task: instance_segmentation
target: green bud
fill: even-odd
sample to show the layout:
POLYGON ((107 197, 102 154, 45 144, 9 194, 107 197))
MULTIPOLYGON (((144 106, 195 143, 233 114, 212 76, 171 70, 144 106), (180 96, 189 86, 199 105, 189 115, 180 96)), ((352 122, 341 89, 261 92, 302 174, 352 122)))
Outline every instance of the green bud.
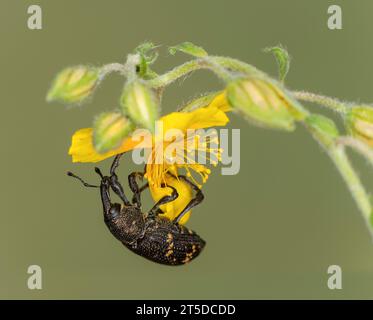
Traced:
POLYGON ((119 112, 107 112, 100 115, 95 119, 93 129, 93 142, 95 150, 100 153, 104 153, 111 150, 116 148, 120 145, 124 138, 128 136, 132 131, 134 127, 130 120, 125 117, 119 112))
POLYGON ((149 130, 154 133, 154 128, 155 122, 158 118, 159 107, 154 92, 143 83, 139 80, 135 80, 126 84, 122 95, 121 100, 122 111, 129 116, 134 123, 138 126, 149 130))
POLYGON ((99 69, 91 67, 83 66, 78 66, 74 67, 70 67, 65 69, 58 74, 54 80, 52 86, 49 91, 47 95, 47 101, 58 101, 70 103, 77 103, 81 102, 89 96, 94 90, 98 82, 99 76, 99 69))
POLYGON ((351 108, 346 116, 346 123, 347 127, 352 135, 357 138, 363 141, 372 147, 373 147, 373 107, 369 106, 356 106, 351 108))
POLYGON ((335 140, 339 135, 338 130, 334 122, 330 119, 322 115, 316 114, 312 114, 305 119, 305 123, 307 124, 311 131, 314 136, 326 146, 329 146, 333 144, 335 140))
POLYGON ((241 79, 231 82, 227 87, 227 98, 234 111, 242 115, 248 120, 259 126, 276 129, 291 131, 295 129, 295 120, 300 120, 304 117, 304 113, 300 111, 300 105, 276 85, 268 80, 250 78, 245 79, 241 79))

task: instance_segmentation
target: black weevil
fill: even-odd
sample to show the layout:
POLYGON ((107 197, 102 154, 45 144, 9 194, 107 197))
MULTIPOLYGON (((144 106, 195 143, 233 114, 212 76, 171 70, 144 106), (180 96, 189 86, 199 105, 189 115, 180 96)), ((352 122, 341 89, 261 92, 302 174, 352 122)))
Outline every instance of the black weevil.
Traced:
POLYGON ((110 170, 110 176, 104 176, 96 166, 95 171, 101 176, 101 181, 100 186, 92 185, 87 183, 79 177, 68 171, 68 175, 78 179, 87 187, 100 188, 101 198, 103 206, 104 221, 111 233, 129 249, 139 255, 155 262, 167 265, 181 265, 189 262, 199 255, 205 245, 205 241, 193 231, 178 223, 180 219, 192 208, 200 203, 204 197, 200 189, 184 176, 179 175, 178 178, 183 180, 191 186, 196 193, 194 197, 173 221, 158 215, 162 213, 159 206, 174 200, 178 197, 178 191, 173 187, 167 186, 173 190, 171 194, 160 199, 147 214, 142 213, 140 196, 142 191, 148 187, 148 183, 139 189, 136 178, 145 175, 141 172, 133 172, 128 177, 129 187, 133 193, 132 204, 127 198, 115 172, 122 154, 120 154, 115 157, 110 170), (123 202, 122 206, 118 203, 112 203, 110 199, 110 188, 123 202))

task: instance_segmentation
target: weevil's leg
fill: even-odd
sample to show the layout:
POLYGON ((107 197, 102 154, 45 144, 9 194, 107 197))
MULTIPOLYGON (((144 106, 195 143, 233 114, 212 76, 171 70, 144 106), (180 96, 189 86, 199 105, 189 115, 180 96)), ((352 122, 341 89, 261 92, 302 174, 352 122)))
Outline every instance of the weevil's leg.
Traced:
POLYGON ((170 186, 166 186, 173 190, 171 194, 172 195, 167 195, 161 198, 152 208, 148 213, 148 217, 155 217, 157 214, 162 213, 162 212, 159 207, 164 204, 165 204, 174 200, 179 196, 177 191, 174 187, 170 186))
POLYGON ((76 175, 71 172, 67 172, 67 175, 75 178, 79 180, 85 187, 98 188, 100 187, 97 185, 93 185, 86 182, 81 178, 80 177, 76 175))
POLYGON ((177 223, 179 223, 179 222, 184 215, 190 210, 202 202, 204 198, 204 196, 200 188, 190 181, 185 176, 181 175, 179 175, 178 178, 180 178, 190 185, 194 190, 196 192, 195 196, 179 214, 173 221, 177 223))
POLYGON ((116 193, 126 206, 130 206, 131 204, 130 202, 125 195, 123 188, 118 179, 118 177, 115 172, 116 169, 119 165, 119 161, 122 154, 118 154, 114 159, 110 171, 110 185, 115 194, 116 193))
POLYGON ((111 166, 110 171, 110 175, 111 175, 115 174, 115 170, 118 168, 120 159, 121 157, 124 153, 123 153, 116 155, 111 166))
POLYGON ((114 219, 120 215, 121 211, 121 205, 118 203, 112 203, 110 199, 110 192, 111 184, 108 177, 104 177, 103 179, 100 187, 101 197, 104 213, 104 217, 105 221, 110 221, 114 219))
POLYGON ((149 184, 147 183, 143 185, 139 190, 140 194, 141 193, 149 187, 149 184))
MULTIPOLYGON (((149 187, 149 184, 148 183, 144 184, 141 188, 140 187, 138 192, 141 196, 141 193, 149 187)), ((132 203, 135 203, 136 199, 135 194, 134 194, 132 199, 132 203)), ((141 197, 140 200, 141 202, 141 197)))
POLYGON ((100 187, 100 191, 104 214, 105 219, 109 219, 109 215, 112 204, 110 200, 110 186, 108 180, 105 180, 105 183, 103 180, 100 187))
POLYGON ((132 172, 128 177, 129 186, 133 194, 132 202, 138 206, 139 207, 141 207, 141 200, 140 195, 141 193, 144 189, 140 191, 140 189, 136 180, 137 177, 140 177, 142 179, 144 175, 144 173, 140 172, 132 172))
POLYGON ((123 202, 126 206, 130 206, 131 204, 130 202, 125 195, 123 188, 119 181, 117 176, 115 174, 110 176, 110 186, 114 193, 118 195, 118 196, 123 202))
POLYGON ((109 221, 116 217, 120 214, 121 210, 121 205, 117 203, 111 203, 110 194, 110 190, 111 186, 110 177, 104 176, 101 171, 98 167, 95 167, 95 171, 101 178, 100 190, 102 203, 104 212, 104 217, 105 221, 109 221))

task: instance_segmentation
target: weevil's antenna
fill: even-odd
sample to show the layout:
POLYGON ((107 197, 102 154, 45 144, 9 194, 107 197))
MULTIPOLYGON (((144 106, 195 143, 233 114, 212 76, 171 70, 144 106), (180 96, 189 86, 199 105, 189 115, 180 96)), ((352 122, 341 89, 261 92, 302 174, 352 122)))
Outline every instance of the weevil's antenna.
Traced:
POLYGON ((67 175, 77 179, 82 182, 82 184, 86 187, 99 188, 99 186, 95 185, 93 185, 86 183, 83 179, 76 175, 71 172, 67 172, 67 175))
POLYGON ((95 172, 102 178, 100 179, 104 179, 104 177, 101 171, 98 167, 95 167, 95 172))

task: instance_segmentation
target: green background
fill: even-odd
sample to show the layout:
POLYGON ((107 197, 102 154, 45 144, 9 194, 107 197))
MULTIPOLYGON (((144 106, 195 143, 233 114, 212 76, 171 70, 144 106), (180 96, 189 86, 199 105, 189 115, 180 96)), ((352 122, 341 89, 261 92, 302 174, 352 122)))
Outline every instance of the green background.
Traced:
MULTIPOLYGON (((363 221, 339 174, 326 155, 301 126, 292 134, 254 128, 233 115, 229 128, 241 128, 241 170, 237 176, 222 176, 216 168, 204 188, 206 199, 195 211, 188 225, 208 241, 203 255, 187 266, 177 267, 157 265, 131 253, 112 237, 103 222, 98 191, 86 189, 64 175, 67 170, 72 170, 93 183, 97 180, 92 164, 72 164, 67 152, 72 134, 78 128, 90 126, 95 114, 116 107, 123 83, 119 75, 112 75, 102 84, 89 104, 77 108, 45 103, 46 93, 55 74, 64 67, 84 63, 95 65, 125 61, 126 54, 146 39, 163 45, 155 70, 161 73, 189 58, 182 54, 173 57, 167 54, 166 46, 188 41, 201 45, 212 54, 231 56, 248 62, 274 75, 277 70, 273 58, 260 49, 281 43, 287 47, 293 58, 287 83, 290 88, 322 93, 348 100, 373 101, 373 78, 372 1, 278 0, 236 1, 87 1, 24 1, 2 0, 0 7, 1 151, 0 298, 47 298, 118 298, 122 299, 153 298, 165 299, 210 298, 245 299, 268 298, 373 298, 373 247, 363 221), (330 31, 327 27, 327 9, 330 4, 340 4, 343 11, 343 30, 330 31), (43 10, 43 30, 27 29, 27 6, 39 3, 43 10), (43 290, 27 289, 27 267, 32 264, 41 265, 43 272, 43 290), (329 290, 327 268, 334 264, 340 265, 343 272, 343 290, 329 290)), ((208 71, 201 71, 169 87, 164 96, 163 112, 169 112, 193 95, 223 87, 208 71)), ((365 161, 352 155, 366 186, 372 191, 372 175, 365 161)), ((121 164, 120 176, 123 181, 133 168, 128 159, 121 164)), ((106 171, 110 160, 99 165, 106 171)), ((143 207, 151 206, 149 197, 143 207)), ((309 106, 318 112, 322 111, 317 106, 309 106)))

